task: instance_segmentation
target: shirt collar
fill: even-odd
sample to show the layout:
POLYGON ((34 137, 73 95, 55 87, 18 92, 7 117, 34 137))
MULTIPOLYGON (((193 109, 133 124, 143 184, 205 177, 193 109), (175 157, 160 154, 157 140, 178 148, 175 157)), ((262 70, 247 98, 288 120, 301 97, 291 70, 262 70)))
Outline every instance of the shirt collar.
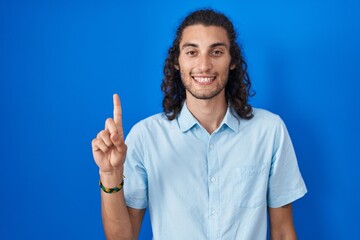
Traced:
POLYGON ((220 126, 224 125, 224 124, 226 125, 235 132, 239 132, 240 119, 234 110, 230 107, 228 107, 226 114, 220 126))
POLYGON ((181 132, 185 132, 192 128, 194 125, 199 124, 197 120, 191 113, 187 107, 186 100, 183 105, 180 113, 178 117, 178 122, 181 132))
MULTIPOLYGON (((181 132, 185 132, 192 128, 192 127, 197 124, 201 125, 200 124, 197 120, 191 113, 187 107, 186 101, 185 101, 177 119, 181 132)), ((229 106, 223 120, 221 124, 220 123, 220 127, 225 124, 226 125, 235 132, 239 131, 240 118, 236 117, 236 113, 233 114, 233 112, 229 106)))

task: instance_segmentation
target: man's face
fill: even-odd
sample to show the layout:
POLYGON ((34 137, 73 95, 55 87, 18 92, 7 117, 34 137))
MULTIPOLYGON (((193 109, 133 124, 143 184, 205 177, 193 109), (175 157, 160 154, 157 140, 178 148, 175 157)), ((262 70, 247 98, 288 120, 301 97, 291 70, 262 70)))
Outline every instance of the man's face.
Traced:
POLYGON ((183 31, 180 46, 179 65, 175 67, 180 69, 182 81, 186 89, 186 98, 193 97, 197 99, 212 99, 216 97, 225 98, 225 87, 228 79, 229 69, 235 69, 234 65, 230 66, 231 59, 230 52, 230 45, 226 30, 224 28, 216 26, 204 26, 199 24, 186 27, 183 31))

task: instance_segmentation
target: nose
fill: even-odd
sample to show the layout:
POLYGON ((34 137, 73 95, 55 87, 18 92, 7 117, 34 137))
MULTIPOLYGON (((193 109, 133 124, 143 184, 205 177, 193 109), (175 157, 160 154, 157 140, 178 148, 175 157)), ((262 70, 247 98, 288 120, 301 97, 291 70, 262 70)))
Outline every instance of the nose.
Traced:
POLYGON ((198 63, 198 67, 201 72, 206 72, 213 68, 210 56, 207 55, 207 54, 203 54, 199 56, 198 63))

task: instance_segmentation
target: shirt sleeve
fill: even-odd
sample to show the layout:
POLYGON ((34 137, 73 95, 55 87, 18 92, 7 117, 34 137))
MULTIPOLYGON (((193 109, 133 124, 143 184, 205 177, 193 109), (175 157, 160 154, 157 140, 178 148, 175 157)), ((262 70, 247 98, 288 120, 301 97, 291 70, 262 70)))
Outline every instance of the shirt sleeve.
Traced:
POLYGON ((269 178, 267 202, 269 207, 276 208, 286 205, 300 198, 306 194, 307 190, 299 169, 294 149, 287 129, 283 121, 278 117, 276 128, 274 143, 273 154, 272 158, 269 178))
POLYGON ((125 142, 127 146, 127 153, 126 160, 124 166, 124 173, 125 177, 124 184, 124 191, 125 201, 128 207, 139 209, 147 208, 148 204, 147 174, 144 165, 144 144, 141 132, 141 122, 133 127, 129 133, 127 137, 125 142))

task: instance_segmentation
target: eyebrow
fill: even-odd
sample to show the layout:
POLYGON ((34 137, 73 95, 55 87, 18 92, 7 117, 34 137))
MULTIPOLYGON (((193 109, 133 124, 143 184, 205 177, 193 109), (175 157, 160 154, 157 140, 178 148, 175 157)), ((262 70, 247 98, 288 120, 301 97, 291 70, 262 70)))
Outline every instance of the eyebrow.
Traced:
MULTIPOLYGON (((224 43, 222 42, 217 42, 212 44, 211 43, 210 48, 218 47, 219 46, 223 46, 227 48, 229 47, 224 43)), ((187 47, 193 47, 197 48, 200 47, 196 44, 192 43, 186 43, 180 48, 183 49, 187 47)))

